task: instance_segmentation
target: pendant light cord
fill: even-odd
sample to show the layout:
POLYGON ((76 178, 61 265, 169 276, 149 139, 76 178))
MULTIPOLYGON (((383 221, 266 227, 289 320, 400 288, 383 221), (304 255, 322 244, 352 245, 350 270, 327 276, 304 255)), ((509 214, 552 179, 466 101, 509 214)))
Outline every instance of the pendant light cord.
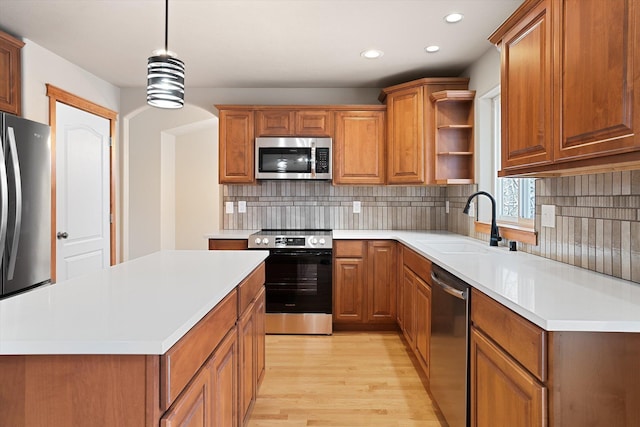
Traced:
POLYGON ((169 56, 168 51, 168 2, 170 0, 165 0, 165 55, 169 56))

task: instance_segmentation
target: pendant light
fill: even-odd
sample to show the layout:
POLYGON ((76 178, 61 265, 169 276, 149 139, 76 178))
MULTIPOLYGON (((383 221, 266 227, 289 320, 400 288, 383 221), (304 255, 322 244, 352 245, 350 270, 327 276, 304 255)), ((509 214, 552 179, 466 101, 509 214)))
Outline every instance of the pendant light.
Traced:
POLYGON ((177 58, 173 53, 168 51, 168 0, 165 0, 165 46, 163 51, 155 51, 152 56, 148 58, 147 75, 147 103, 152 106, 160 108, 171 109, 183 108, 184 102, 184 79, 185 73, 184 62, 177 58))

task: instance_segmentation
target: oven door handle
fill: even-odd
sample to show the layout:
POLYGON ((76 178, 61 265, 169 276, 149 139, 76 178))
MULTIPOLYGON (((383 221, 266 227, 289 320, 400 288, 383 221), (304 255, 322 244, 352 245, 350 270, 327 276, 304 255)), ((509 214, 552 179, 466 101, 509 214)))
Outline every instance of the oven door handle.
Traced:
POLYGON ((281 251, 283 252, 275 251, 271 251, 271 255, 284 256, 288 257, 311 256, 331 256, 331 251, 324 252, 320 251, 316 252, 301 252, 281 251))

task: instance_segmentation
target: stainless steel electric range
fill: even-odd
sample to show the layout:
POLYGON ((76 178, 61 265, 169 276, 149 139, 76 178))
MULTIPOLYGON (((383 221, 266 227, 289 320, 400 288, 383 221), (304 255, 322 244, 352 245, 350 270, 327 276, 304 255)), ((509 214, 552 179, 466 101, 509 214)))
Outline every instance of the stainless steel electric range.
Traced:
POLYGON ((266 270, 266 332, 272 334, 332 334, 332 230, 305 230, 263 230, 250 236, 249 241, 249 249, 268 249, 271 253, 265 262, 266 270))

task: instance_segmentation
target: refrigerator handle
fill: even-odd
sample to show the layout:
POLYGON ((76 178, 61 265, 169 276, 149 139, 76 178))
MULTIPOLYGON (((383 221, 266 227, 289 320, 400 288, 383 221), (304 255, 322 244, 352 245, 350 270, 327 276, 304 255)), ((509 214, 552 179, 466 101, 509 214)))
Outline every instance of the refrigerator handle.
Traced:
POLYGON ((8 280, 12 280, 14 275, 18 248, 21 230, 22 212, 22 192, 20 168, 17 151, 14 129, 8 126, 8 134, 9 150, 14 171, 15 201, 15 220, 13 238, 8 260, 9 260, 7 275, 8 280))
POLYGON ((4 145, 0 136, 0 265, 2 264, 4 257, 4 252, 6 243, 8 214, 8 189, 7 172, 4 154, 4 145))

